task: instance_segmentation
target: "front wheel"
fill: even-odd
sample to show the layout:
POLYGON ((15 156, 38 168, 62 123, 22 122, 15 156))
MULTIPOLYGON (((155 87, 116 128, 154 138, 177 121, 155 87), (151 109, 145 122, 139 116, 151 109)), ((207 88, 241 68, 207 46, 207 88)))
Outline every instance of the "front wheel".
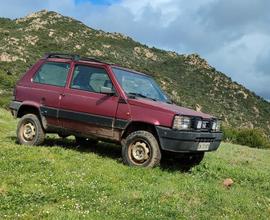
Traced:
POLYGON ((17 127, 17 138, 19 143, 25 145, 41 145, 44 141, 45 137, 45 133, 40 122, 39 118, 34 114, 25 114, 19 121, 17 127))
POLYGON ((131 132, 133 133, 129 134, 125 140, 122 140, 122 155, 124 163, 130 166, 147 167, 152 167, 157 166, 160 162, 161 158, 161 154, 158 142, 157 141, 153 134, 147 131, 139 130, 140 131, 131 132))

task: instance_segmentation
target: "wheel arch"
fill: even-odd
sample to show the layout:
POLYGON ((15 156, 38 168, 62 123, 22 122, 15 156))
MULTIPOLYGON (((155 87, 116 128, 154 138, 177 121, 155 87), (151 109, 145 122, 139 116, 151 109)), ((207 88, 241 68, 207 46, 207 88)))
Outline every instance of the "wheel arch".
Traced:
POLYGON ((20 118, 27 114, 35 114, 39 119, 44 129, 48 128, 47 127, 47 122, 44 116, 41 115, 43 114, 41 114, 39 106, 35 105, 36 104, 24 103, 26 104, 22 104, 19 108, 17 112, 16 118, 20 118))
POLYGON ((154 135, 158 142, 159 144, 159 138, 157 130, 155 125, 153 124, 141 121, 131 121, 126 127, 123 132, 121 136, 121 139, 125 139, 129 134, 135 131, 142 130, 150 132, 154 135))

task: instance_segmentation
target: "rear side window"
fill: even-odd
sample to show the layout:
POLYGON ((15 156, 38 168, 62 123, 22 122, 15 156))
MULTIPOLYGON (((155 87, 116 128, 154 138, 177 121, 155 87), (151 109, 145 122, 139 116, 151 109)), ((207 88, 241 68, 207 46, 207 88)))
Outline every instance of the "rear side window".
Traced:
POLYGON ((52 62, 48 62, 42 65, 42 66, 36 74, 33 79, 34 82, 44 84, 52 85, 57 86, 64 87, 66 83, 67 77, 70 67, 70 65, 65 63, 58 63, 52 62))
POLYGON ((75 69, 74 74, 72 79, 71 88, 76 89, 88 91, 98 93, 100 93, 101 89, 101 87, 108 87, 112 89, 113 90, 112 82, 111 81, 107 73, 104 69, 100 68, 91 67, 89 66, 77 65, 75 69))

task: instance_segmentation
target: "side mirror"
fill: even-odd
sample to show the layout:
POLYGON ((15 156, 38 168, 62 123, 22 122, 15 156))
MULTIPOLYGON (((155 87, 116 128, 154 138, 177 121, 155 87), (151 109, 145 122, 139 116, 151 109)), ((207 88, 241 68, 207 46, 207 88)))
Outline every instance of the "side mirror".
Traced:
POLYGON ((100 89, 100 91, 102 94, 113 95, 115 94, 115 91, 111 90, 113 89, 109 87, 105 87, 103 85, 100 89))

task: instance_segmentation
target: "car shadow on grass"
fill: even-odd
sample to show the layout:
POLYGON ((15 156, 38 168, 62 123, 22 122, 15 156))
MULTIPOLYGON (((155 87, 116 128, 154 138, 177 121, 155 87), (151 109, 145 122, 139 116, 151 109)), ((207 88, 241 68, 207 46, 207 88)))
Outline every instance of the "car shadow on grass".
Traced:
POLYGON ((74 139, 60 138, 52 138, 48 137, 50 138, 46 138, 44 143, 43 146, 60 146, 67 149, 70 149, 78 151, 82 153, 93 153, 99 156, 116 160, 122 163, 121 154, 121 146, 116 144, 103 142, 99 141, 97 144, 90 143, 86 145, 79 145, 74 139))
POLYGON ((193 166, 189 165, 186 164, 181 161, 176 159, 168 158, 167 159, 166 157, 161 160, 160 167, 163 171, 171 172, 175 172, 179 171, 184 173, 188 173, 192 171, 191 170, 193 166))
MULTIPOLYGON (((115 160, 119 163, 123 164, 121 153, 121 146, 117 144, 109 143, 100 141, 96 144, 83 145, 79 145, 74 139, 66 138, 46 137, 46 138, 42 146, 43 147, 53 147, 57 146, 81 152, 82 153, 93 153, 104 158, 107 158, 115 160)), ((190 172, 191 167, 167 156, 163 155, 163 157, 160 163, 160 169, 167 172, 190 172)), ((14 142, 18 143, 16 138, 17 137, 13 136, 6 137, 13 142, 14 142)))
POLYGON ((17 139, 17 137, 15 136, 5 136, 7 137, 3 137, 8 141, 11 141, 13 143, 14 141, 17 145, 18 144, 17 139))

